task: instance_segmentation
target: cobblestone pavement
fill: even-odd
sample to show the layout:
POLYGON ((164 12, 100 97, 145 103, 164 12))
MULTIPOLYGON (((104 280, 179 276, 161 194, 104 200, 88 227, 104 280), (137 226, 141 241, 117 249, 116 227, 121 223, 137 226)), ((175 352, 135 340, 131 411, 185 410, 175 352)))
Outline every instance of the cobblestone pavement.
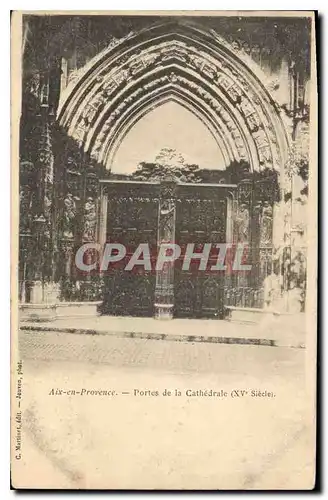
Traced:
POLYGON ((202 343, 176 342, 157 340, 131 339, 117 338, 111 335, 87 335, 50 332, 22 332, 20 334, 20 358, 26 358, 43 360, 76 361, 96 363, 104 363, 111 366, 121 367, 125 366, 182 372, 189 371, 193 372, 238 373, 252 374, 261 377, 279 376, 298 379, 304 371, 303 366, 305 354, 304 350, 288 348, 275 348, 262 346, 246 346, 202 343))
POLYGON ((20 332, 20 342, 23 376, 21 407, 23 427, 21 451, 23 460, 16 462, 16 471, 25 487, 175 489, 210 489, 301 488, 310 485, 313 466, 313 434, 311 428, 309 406, 304 383, 304 357, 307 350, 269 347, 173 342, 58 333, 20 332), (270 391, 274 397, 251 397, 251 391, 270 391), (226 395, 207 398, 203 391, 223 391, 226 395), (233 397, 234 390, 245 391, 245 397, 233 397), (105 389, 111 395, 96 395, 105 389), (167 389, 172 395, 164 395, 167 389))

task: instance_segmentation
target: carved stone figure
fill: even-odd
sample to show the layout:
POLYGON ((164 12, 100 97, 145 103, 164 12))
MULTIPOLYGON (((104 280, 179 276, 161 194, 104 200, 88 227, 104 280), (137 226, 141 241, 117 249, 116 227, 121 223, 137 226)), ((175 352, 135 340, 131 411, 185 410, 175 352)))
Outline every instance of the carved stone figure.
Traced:
POLYGON ((237 234, 238 242, 247 242, 249 238, 249 224, 250 220, 249 215, 249 210, 247 206, 248 205, 242 204, 239 208, 237 216, 236 224, 237 228, 237 234))
POLYGON ((85 206, 85 210, 84 231, 83 238, 89 240, 94 240, 95 236, 96 224, 96 205, 94 201, 90 196, 86 201, 85 206))
POLYGON ((261 219, 260 230, 260 244, 263 245, 270 245, 272 241, 272 220, 273 212, 272 208, 267 201, 266 203, 265 201, 263 208, 261 219))
POLYGON ((161 225, 160 232, 161 242, 171 242, 173 238, 174 224, 173 219, 174 221, 175 204, 173 200, 166 199, 168 200, 162 200, 160 208, 160 213, 161 217, 160 222, 160 227, 161 225))
POLYGON ((69 238, 73 237, 73 231, 76 214, 76 198, 71 194, 73 193, 68 193, 64 201, 64 203, 65 209, 64 207, 63 223, 64 229, 63 227, 64 236, 69 238))

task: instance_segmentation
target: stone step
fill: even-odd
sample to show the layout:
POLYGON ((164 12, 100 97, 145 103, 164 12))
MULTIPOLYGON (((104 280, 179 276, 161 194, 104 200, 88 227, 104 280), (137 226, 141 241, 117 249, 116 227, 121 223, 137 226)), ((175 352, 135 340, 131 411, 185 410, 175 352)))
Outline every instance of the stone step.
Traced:
POLYGON ((47 304, 21 304, 19 307, 19 313, 20 321, 45 322, 53 321, 57 319, 70 318, 97 317, 98 313, 98 307, 102 302, 59 302, 61 303, 47 304))

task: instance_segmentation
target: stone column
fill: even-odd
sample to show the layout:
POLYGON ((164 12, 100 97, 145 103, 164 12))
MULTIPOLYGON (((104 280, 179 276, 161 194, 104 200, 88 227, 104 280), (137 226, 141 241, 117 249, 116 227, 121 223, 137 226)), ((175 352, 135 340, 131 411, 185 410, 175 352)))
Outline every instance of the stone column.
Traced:
POLYGON ((30 298, 30 303, 37 303, 48 302, 48 291, 53 301, 53 292, 51 289, 50 284, 53 272, 53 228, 52 224, 53 220, 53 208, 52 204, 53 196, 53 159, 51 130, 47 110, 41 107, 39 113, 35 118, 36 128, 35 135, 36 159, 35 157, 34 170, 35 185, 33 188, 33 196, 31 208, 31 234, 33 242, 32 248, 32 254, 29 260, 29 270, 30 280, 29 285, 31 289, 30 298), (46 291, 43 286, 47 283, 46 291))
MULTIPOLYGON (((226 238, 225 243, 233 245, 234 241, 234 233, 236 216, 237 208, 237 204, 234 193, 232 191, 226 198, 227 202, 226 215, 226 238)), ((225 271, 224 278, 224 305, 231 305, 233 298, 233 282, 231 274, 231 269, 232 263, 229 262, 225 271)), ((227 247, 226 253, 226 257, 225 261, 228 262, 233 251, 232 247, 227 247)))
POLYGON ((107 221, 108 199, 108 194, 107 187, 103 185, 101 185, 100 203, 99 214, 98 236, 98 240, 103 249, 104 246, 106 242, 107 232, 107 221))
MULTIPOLYGON (((161 183, 161 188, 159 205, 158 224, 158 235, 157 244, 159 252, 161 244, 175 244, 175 229, 176 207, 175 197, 176 195, 176 182, 167 181, 161 183)), ((165 262, 162 269, 156 271, 155 306, 155 319, 173 319, 174 299, 174 262, 165 262)))

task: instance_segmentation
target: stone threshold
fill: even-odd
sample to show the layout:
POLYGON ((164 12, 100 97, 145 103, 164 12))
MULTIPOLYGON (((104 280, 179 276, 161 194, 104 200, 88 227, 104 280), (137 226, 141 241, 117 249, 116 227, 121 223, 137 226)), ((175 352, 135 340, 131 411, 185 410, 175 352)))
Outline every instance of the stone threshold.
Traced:
POLYGON ((278 347, 305 348, 301 343, 294 345, 286 345, 286 343, 278 339, 254 337, 246 335, 242 337, 238 336, 206 335, 190 335, 182 333, 170 333, 146 332, 127 330, 116 330, 61 326, 61 327, 54 325, 49 326, 41 325, 21 324, 20 329, 26 332, 46 332, 67 333, 85 335, 111 335, 118 338, 143 339, 146 340, 163 340, 177 342, 185 342, 223 344, 251 345, 255 346, 278 347))

